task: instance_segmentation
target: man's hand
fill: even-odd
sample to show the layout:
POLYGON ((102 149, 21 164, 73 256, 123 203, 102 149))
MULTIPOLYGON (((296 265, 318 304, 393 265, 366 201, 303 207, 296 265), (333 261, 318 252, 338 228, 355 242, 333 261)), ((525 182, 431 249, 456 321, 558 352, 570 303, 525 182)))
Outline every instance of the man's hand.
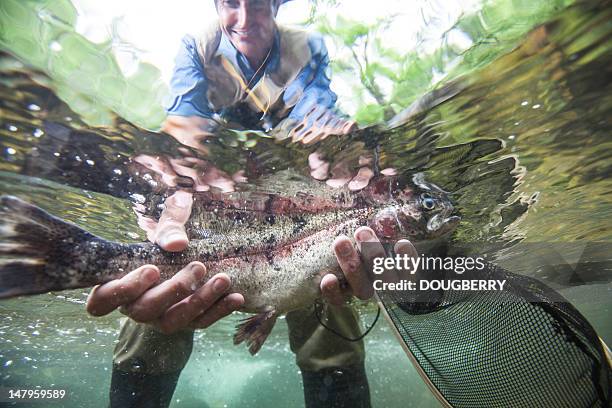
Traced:
MULTIPOLYGON (((356 121, 343 119, 338 117, 330 112, 326 112, 320 120, 316 121, 309 126, 297 127, 297 131, 293 130, 290 134, 294 142, 300 142, 305 145, 312 144, 325 139, 331 135, 346 135, 358 129, 356 121)), ((308 119, 303 120, 307 121, 308 119)))
MULTIPOLYGON (((155 265, 144 265, 121 278, 96 287, 91 291, 87 303, 87 311, 94 316, 106 315, 116 309, 136 321, 153 325, 162 332, 168 334, 187 328, 205 328, 241 307, 244 302, 243 295, 236 293, 228 293, 231 285, 230 278, 225 274, 218 274, 203 284, 206 273, 205 266, 198 262, 192 262, 167 281, 160 283, 160 271, 155 265)), ((235 182, 244 182, 241 172, 230 177, 207 162, 186 153, 184 157, 174 158, 159 156, 140 155, 133 158, 134 163, 144 168, 143 174, 149 174, 161 190, 178 187, 180 181, 191 180, 189 190, 178 189, 165 200, 163 210, 158 221, 144 215, 144 206, 140 204, 134 205, 139 225, 147 234, 148 239, 167 251, 176 252, 184 250, 189 243, 184 226, 192 214, 193 191, 208 191, 211 186, 226 191, 233 191, 235 182)), ((213 121, 195 117, 187 118, 169 116, 163 129, 184 145, 206 154, 207 150, 202 142, 211 135, 216 125, 213 121)))
MULTIPOLYGON (((333 242, 333 248, 340 267, 350 288, 341 288, 337 277, 333 274, 324 275, 320 285, 322 293, 326 300, 335 305, 340 305, 344 303, 347 296, 353 295, 363 300, 371 298, 374 294, 371 276, 371 268, 374 258, 386 256, 384 249, 373 230, 367 227, 360 227, 355 231, 354 236, 357 248, 354 247, 350 239, 345 236, 340 236, 333 242)), ((417 249, 407 240, 400 240, 395 245, 394 250, 396 254, 418 257, 417 249)))
MULTIPOLYGON (((359 168, 356 173, 351 168, 356 167, 351 164, 350 160, 342 159, 332 164, 330 161, 324 159, 322 153, 315 151, 309 155, 308 162, 310 169, 310 174, 314 179, 322 181, 326 179, 326 184, 334 188, 340 188, 346 185, 352 191, 358 191, 367 187, 370 181, 375 175, 372 169, 372 165, 373 159, 368 156, 359 156, 357 163, 359 168)), ((380 171, 383 176, 392 176, 397 174, 396 170, 392 168, 386 168, 380 171)))
POLYGON ((91 315, 100 316, 107 314, 118 308, 124 314, 139 322, 152 324, 166 335, 185 328, 194 329, 205 328, 236 310, 245 302, 243 296, 237 293, 228 293, 231 284, 229 276, 222 273, 216 275, 203 285, 201 285, 206 273, 205 266, 199 262, 192 262, 170 279, 159 284, 160 274, 159 269, 152 265, 145 265, 129 273, 124 277, 96 287, 91 291, 87 303, 87 310, 91 315))

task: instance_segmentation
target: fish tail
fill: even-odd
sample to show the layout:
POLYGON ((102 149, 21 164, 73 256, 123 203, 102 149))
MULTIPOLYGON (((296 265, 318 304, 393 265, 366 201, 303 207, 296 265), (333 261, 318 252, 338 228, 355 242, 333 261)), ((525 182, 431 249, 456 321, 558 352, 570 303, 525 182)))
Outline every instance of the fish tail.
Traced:
POLYGON ((22 295, 28 295, 72 288, 86 287, 96 283, 100 277, 85 273, 78 268, 86 269, 85 262, 79 263, 79 254, 83 254, 82 248, 95 242, 100 248, 112 243, 101 239, 76 226, 51 215, 43 210, 16 197, 2 195, 0 199, 0 299, 22 295))

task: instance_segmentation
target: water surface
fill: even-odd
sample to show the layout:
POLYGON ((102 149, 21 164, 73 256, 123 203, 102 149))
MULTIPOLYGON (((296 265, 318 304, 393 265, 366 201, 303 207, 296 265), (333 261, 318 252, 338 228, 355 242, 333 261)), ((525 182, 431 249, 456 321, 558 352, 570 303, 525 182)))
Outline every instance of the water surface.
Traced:
MULTIPOLYGON (((210 145, 212 163, 230 174, 247 166, 250 155, 258 156, 258 171, 265 175, 288 169, 308 178, 308 155, 317 148, 332 160, 344 159, 352 163, 362 154, 373 154, 379 169, 391 167, 403 174, 421 173, 450 192, 464 220, 452 238, 455 242, 587 242, 612 240, 612 206, 610 116, 612 104, 611 11, 608 6, 582 3, 567 9, 527 34, 516 49, 440 89, 445 101, 413 112, 391 131, 374 126, 345 138, 329 139, 317 146, 281 145, 256 133, 229 134, 210 145)), ((160 198, 155 179, 146 184, 130 177, 131 158, 137 154, 178 154, 178 144, 163 135, 144 130, 108 112, 109 127, 93 127, 80 117, 78 107, 63 102, 62 93, 45 74, 11 57, 10 45, 0 60, 0 193, 20 196, 103 237, 128 242, 144 240, 131 207, 143 197, 152 202, 160 198)), ((0 373, 3 386, 37 385, 65 389, 71 394, 66 406, 90 406, 107 398, 112 353, 122 316, 118 312, 102 318, 89 318, 83 306, 87 290, 79 290, 0 301, 0 373)), ((291 406, 302 404, 301 378, 288 345, 286 324, 278 324, 259 355, 252 358, 244 348, 231 346, 232 329, 240 315, 219 322, 209 330, 197 332, 194 352, 176 390, 173 406, 268 406, 280 400, 291 406)), ((381 321, 366 339, 368 373, 374 406, 438 406, 404 355, 386 323, 381 321)), ((562 288, 562 292, 589 320, 606 342, 612 342, 612 285, 609 271, 570 285, 537 269, 537 258, 523 255, 534 262, 521 272, 562 288)), ((374 317, 372 305, 360 307, 365 326, 374 317)), ((138 97, 125 102, 136 107, 138 97)), ((269 189, 283 189, 282 181, 269 189)))

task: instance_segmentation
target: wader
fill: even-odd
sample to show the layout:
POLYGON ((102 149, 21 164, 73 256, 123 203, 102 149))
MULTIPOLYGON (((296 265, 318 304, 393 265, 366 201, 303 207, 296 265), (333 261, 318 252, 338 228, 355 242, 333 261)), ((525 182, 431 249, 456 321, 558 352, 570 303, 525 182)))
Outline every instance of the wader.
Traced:
MULTIPOLYGON (((290 346, 296 357, 296 362, 302 372, 306 408, 324 407, 370 407, 370 395, 364 367, 364 345, 362 340, 355 342, 345 340, 321 326, 312 308, 291 312, 287 316, 290 346)), ((184 331, 171 335, 165 335, 150 326, 127 319, 123 325, 114 353, 110 398, 110 407, 168 407, 181 371, 188 361, 193 345, 193 331, 184 331)), ((326 324, 350 339, 358 337, 361 333, 356 314, 350 306, 327 306, 326 324)))

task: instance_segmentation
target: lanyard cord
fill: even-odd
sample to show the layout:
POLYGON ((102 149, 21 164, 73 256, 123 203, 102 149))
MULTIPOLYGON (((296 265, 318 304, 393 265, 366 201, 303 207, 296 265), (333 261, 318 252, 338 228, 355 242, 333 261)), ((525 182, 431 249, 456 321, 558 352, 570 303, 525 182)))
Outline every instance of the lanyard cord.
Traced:
POLYGON ((257 69, 249 81, 246 85, 247 88, 251 89, 250 86, 251 84, 257 76, 257 75, 260 71, 266 64, 271 54, 272 48, 271 46, 266 56, 263 61, 257 69))
POLYGON ((373 322, 367 330, 357 337, 353 338, 348 337, 339 332, 333 328, 327 325, 322 321, 321 316, 321 310, 323 305, 319 303, 315 305, 314 309, 316 318, 323 327, 339 337, 347 341, 354 342, 358 341, 362 339, 369 334, 376 324, 380 316, 381 311, 379 306, 377 304, 377 313, 375 318, 373 322))

